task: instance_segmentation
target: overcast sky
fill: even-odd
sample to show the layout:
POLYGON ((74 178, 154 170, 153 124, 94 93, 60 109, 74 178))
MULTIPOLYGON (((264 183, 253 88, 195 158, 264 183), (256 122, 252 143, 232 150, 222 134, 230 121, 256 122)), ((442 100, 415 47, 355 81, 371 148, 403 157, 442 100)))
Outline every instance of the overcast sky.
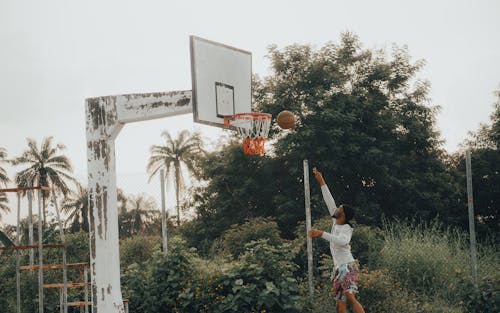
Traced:
MULTIPOLYGON (((330 41, 338 41, 341 32, 352 31, 358 35, 365 48, 391 48, 392 44, 407 45, 413 60, 426 59, 426 66, 417 76, 430 81, 432 103, 442 107, 437 124, 448 151, 453 152, 469 131, 477 129, 480 123, 488 121, 495 100, 493 94, 500 82, 500 0, 463 1, 459 0, 420 1, 386 0, 344 1, 290 0, 212 1, 134 1, 0 0, 0 146, 7 149, 10 157, 17 156, 25 149, 27 136, 40 141, 43 137, 54 136, 57 143, 64 143, 78 179, 86 180, 86 164, 84 99, 89 97, 131 93, 183 90, 191 89, 189 46, 189 35, 195 35, 237 47, 253 53, 253 72, 264 77, 269 71, 269 62, 266 58, 268 45, 311 44, 318 48, 330 41)), ((165 129, 175 134, 183 129, 200 130, 211 142, 221 133, 208 126, 193 125, 192 116, 187 115, 167 119, 127 125, 117 139, 118 184, 130 186, 128 192, 146 191, 144 176, 149 146, 161 143, 160 132, 165 129)), ((8 216, 3 222, 13 222, 8 216)))

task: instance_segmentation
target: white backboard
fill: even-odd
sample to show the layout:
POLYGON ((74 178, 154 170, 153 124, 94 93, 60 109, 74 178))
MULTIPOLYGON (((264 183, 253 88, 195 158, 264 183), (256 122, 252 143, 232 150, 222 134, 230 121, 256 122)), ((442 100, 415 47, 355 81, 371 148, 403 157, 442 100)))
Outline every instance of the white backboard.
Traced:
POLYGON ((190 42, 192 81, 192 89, 193 117, 195 122, 206 124, 213 126, 227 128, 224 125, 224 116, 233 115, 239 113, 251 112, 251 79, 252 69, 251 53, 246 51, 194 36, 190 36, 190 42))

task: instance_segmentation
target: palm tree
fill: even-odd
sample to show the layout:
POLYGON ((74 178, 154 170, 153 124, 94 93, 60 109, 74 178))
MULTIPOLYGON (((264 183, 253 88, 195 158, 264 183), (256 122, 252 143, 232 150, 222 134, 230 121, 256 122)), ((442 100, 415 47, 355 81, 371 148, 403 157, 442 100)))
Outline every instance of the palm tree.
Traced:
POLYGON ((134 235, 146 231, 148 227, 149 222, 151 222, 154 215, 153 213, 157 207, 155 200, 150 196, 149 196, 144 193, 141 193, 135 196, 133 195, 127 198, 126 206, 126 210, 122 210, 120 214, 120 226, 121 224, 122 235, 134 235))
POLYGON ((88 215, 89 211, 88 198, 88 189, 79 183, 75 183, 77 188, 75 191, 71 191, 65 198, 60 209, 64 212, 68 214, 66 222, 71 224, 70 228, 71 232, 76 232, 80 230, 89 231, 89 224, 88 215))
MULTIPOLYGON (((8 177, 6 170, 4 168, 0 167, 0 184, 6 185, 10 180, 8 177)), ((5 148, 0 147, 0 163, 7 163, 7 152, 5 148)))
POLYGON ((161 169, 165 169, 165 175, 168 182, 173 180, 175 189, 177 216, 177 225, 180 226, 180 193, 185 190, 184 178, 182 174, 181 165, 185 166, 189 172, 196 172, 196 158, 203 152, 202 147, 202 142, 199 134, 195 132, 192 136, 189 131, 183 130, 175 141, 167 131, 161 132, 166 141, 165 146, 157 145, 153 145, 150 150, 151 154, 147 168, 150 175, 150 179, 158 173, 161 169))
MULTIPOLYGON (((70 174, 72 171, 72 166, 69 159, 64 155, 58 153, 66 148, 62 145, 53 146, 53 137, 45 137, 39 149, 35 140, 27 137, 28 148, 18 157, 12 160, 12 164, 18 166, 27 165, 29 166, 16 174, 15 179, 16 184, 21 187, 26 187, 30 185, 35 186, 50 186, 60 192, 66 197, 70 190, 66 181, 74 182, 75 180, 70 174)), ((49 191, 42 192, 43 212, 44 223, 46 221, 45 208, 45 200, 49 195, 49 191)))
MULTIPOLYGON (((4 193, 0 193, 0 214, 3 210, 3 212, 10 212, 10 208, 7 206, 8 200, 7 195, 4 193)), ((4 168, 0 167, 0 186, 4 185, 6 187, 8 182, 10 181, 7 174, 6 170, 4 168)), ((4 163, 8 162, 7 159, 7 152, 5 148, 0 148, 0 163, 4 163)), ((1 218, 1 213, 0 215, 0 220, 1 218)))

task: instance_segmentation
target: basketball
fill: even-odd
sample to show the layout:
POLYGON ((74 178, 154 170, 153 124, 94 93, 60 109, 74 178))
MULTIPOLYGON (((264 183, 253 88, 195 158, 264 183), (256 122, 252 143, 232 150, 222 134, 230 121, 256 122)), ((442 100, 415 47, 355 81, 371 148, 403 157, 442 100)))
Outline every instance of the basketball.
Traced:
POLYGON ((295 117, 293 113, 289 111, 285 110, 279 113, 276 119, 278 125, 283 129, 289 129, 295 126, 295 117))

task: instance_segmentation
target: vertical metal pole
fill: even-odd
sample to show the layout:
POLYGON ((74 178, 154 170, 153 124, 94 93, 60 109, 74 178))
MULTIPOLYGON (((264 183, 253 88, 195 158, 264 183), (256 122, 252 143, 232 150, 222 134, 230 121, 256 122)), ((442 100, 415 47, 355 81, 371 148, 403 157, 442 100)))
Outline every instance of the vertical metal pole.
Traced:
MULTIPOLYGON (((20 272, 19 268, 20 264, 20 250, 16 250, 16 280, 17 308, 17 313, 21 313, 21 309, 20 286, 20 272)), ((20 245, 20 195, 18 191, 17 194, 17 215, 16 236, 16 245, 20 245)))
POLYGON ((470 150, 466 150, 466 164, 467 186, 467 196, 468 210, 469 222, 470 240, 471 258, 472 274, 473 282, 477 287, 477 255, 476 244, 475 227, 474 218, 473 195, 472 179, 471 162, 471 154, 470 150))
MULTIPOLYGON (((29 245, 34 245, 33 216, 33 193, 32 189, 29 189, 28 192, 28 211, 29 237, 29 245)), ((30 266, 34 266, 34 251, 35 250, 31 249, 29 250, 30 256, 30 266)), ((32 186, 32 182, 31 182, 27 185, 31 188, 32 186)))
POLYGON ((41 190, 38 190, 38 247, 38 251, 39 267, 38 271, 39 291, 39 313, 44 313, 43 302, 44 302, 43 295, 43 249, 42 245, 43 243, 42 220, 43 215, 41 202, 42 192, 41 190))
POLYGON ((60 309, 60 313, 64 313, 64 303, 63 288, 59 288, 59 293, 60 309))
POLYGON ((88 288, 88 268, 85 264, 84 269, 84 281, 85 285, 84 288, 85 296, 84 300, 85 304, 85 313, 88 313, 88 293, 89 295, 88 288))
POLYGON ((162 228, 163 252, 166 257, 167 255, 167 246, 168 248, 167 233, 166 213, 165 194, 165 170, 161 168, 160 173, 161 197, 161 224, 162 228))
POLYGON ((303 160, 304 176, 304 188, 305 200, 306 222, 306 227, 307 249, 308 274, 309 295, 312 301, 314 295, 313 276, 313 266, 312 243, 312 238, 308 237, 307 233, 311 228, 311 222, 310 201, 310 197, 309 174, 309 169, 308 160, 303 160))
POLYGON ((67 305, 66 307, 67 299, 67 262, 66 251, 65 238, 63 226, 60 216, 60 214, 54 189, 52 189, 52 196, 55 208, 57 220, 58 222, 61 240, 61 241, 64 246, 62 250, 63 266, 63 291, 62 295, 63 297, 63 309, 64 307, 63 313, 67 313, 67 305))

